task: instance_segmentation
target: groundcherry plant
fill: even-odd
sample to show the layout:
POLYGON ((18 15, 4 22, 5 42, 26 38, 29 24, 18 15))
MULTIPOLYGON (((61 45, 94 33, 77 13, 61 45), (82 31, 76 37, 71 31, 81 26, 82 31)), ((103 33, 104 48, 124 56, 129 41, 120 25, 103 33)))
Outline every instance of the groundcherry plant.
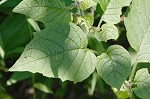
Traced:
POLYGON ((117 97, 122 99, 127 98, 133 99, 135 94, 139 97, 145 99, 150 99, 150 76, 148 68, 138 68, 138 65, 142 63, 150 63, 150 1, 148 0, 24 0, 16 6, 13 10, 13 12, 23 14, 29 17, 29 22, 32 23, 31 21, 38 21, 44 23, 45 29, 41 30, 35 27, 35 25, 31 24, 37 32, 33 32, 33 39, 26 46, 21 56, 16 62, 8 71, 28 71, 34 73, 38 73, 42 74, 47 77, 52 78, 59 78, 63 81, 69 80, 75 83, 84 81, 86 79, 95 72, 109 85, 113 88, 112 89, 117 96, 117 97), (91 36, 95 38, 99 43, 102 47, 110 40, 117 40, 120 34, 117 25, 119 23, 123 21, 127 31, 126 35, 129 42, 131 48, 135 50, 133 54, 130 50, 126 50, 123 46, 115 44, 108 46, 106 50, 102 52, 98 52, 94 49, 90 49, 88 46, 88 38, 91 36), (99 13, 100 19, 98 25, 96 26, 93 25, 95 17, 94 14, 96 11, 102 13, 99 13), (123 8, 127 8, 126 12, 123 16, 122 11, 123 8), (73 10, 78 8, 78 13, 73 10))

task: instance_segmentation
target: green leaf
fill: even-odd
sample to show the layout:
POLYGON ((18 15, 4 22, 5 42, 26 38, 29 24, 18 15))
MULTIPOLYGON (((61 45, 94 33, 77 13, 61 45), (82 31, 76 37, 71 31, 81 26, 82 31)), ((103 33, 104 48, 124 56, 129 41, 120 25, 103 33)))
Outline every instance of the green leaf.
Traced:
POLYGON ((102 25, 101 29, 103 30, 101 31, 97 31, 95 34, 96 39, 100 42, 103 41, 105 41, 106 43, 107 40, 114 39, 116 40, 119 36, 118 30, 116 26, 112 24, 107 24, 107 23, 103 25, 102 25))
POLYGON ((150 32, 149 33, 150 27, 150 16, 149 18, 150 14, 150 11, 147 9, 150 9, 150 2, 148 1, 143 2, 142 0, 133 0, 132 5, 131 4, 130 10, 127 17, 125 19, 125 23, 127 31, 127 37, 130 44, 137 52, 137 62, 150 62, 150 32))
POLYGON ((100 6, 100 4, 97 4, 96 8, 96 12, 101 16, 102 16, 104 12, 100 6))
POLYGON ((51 89, 49 87, 42 83, 36 83, 35 82, 34 87, 43 92, 48 93, 53 93, 51 89))
MULTIPOLYGON (((102 17, 102 20, 108 23, 115 24, 119 23, 121 20, 120 15, 123 13, 121 11, 122 7, 127 6, 129 5, 132 0, 110 0, 110 1, 102 17)), ((106 4, 107 6, 107 3, 106 4)))
POLYGON ((75 2, 75 0, 62 0, 64 1, 66 6, 70 6, 74 4, 75 2))
POLYGON ((8 56, 8 54, 16 49, 21 48, 19 47, 23 47, 29 42, 30 38, 30 31, 28 25, 28 23, 26 17, 22 15, 14 14, 12 17, 8 16, 10 17, 6 17, 6 18, 0 25, 0 34, 2 39, 3 45, 3 49, 5 52, 5 56, 8 56))
POLYGON ((88 27, 92 27, 92 26, 94 22, 94 17, 90 14, 85 14, 87 15, 83 16, 84 19, 86 24, 88 27))
POLYGON ((83 0, 81 3, 81 7, 80 5, 81 9, 81 10, 85 10, 93 6, 96 6, 98 4, 92 0, 83 0))
POLYGON ((77 23, 85 33, 88 33, 90 28, 90 26, 91 28, 94 22, 94 17, 90 14, 86 14, 85 16, 79 17, 77 19, 77 23))
POLYGON ((87 36, 88 38, 88 48, 92 49, 93 50, 97 52, 94 54, 99 55, 102 53, 106 51, 109 46, 106 42, 101 42, 97 41, 97 39, 95 37, 94 31, 92 31, 94 32, 90 31, 87 36))
POLYGON ((134 91, 136 95, 140 97, 141 98, 146 99, 150 99, 150 75, 147 68, 143 68, 143 69, 138 70, 134 79, 134 80, 137 84, 137 87, 133 88, 134 91))
POLYGON ((113 45, 109 47, 106 53, 102 53, 101 55, 97 57, 97 66, 96 68, 99 75, 100 76, 104 79, 105 82, 111 86, 116 88, 119 89, 120 89, 121 86, 126 79, 129 75, 131 70, 131 61, 129 53, 122 47, 118 45, 113 45))
POLYGON ((137 69, 147 68, 150 72, 150 63, 138 63, 137 65, 137 69))
POLYGON ((39 0, 23 0, 19 5, 14 8, 13 12, 15 12, 27 15, 28 16, 35 20, 40 21, 46 24, 48 23, 52 23, 61 22, 67 23, 71 21, 71 13, 67 10, 71 10, 65 6, 65 3, 60 0, 41 0, 43 1, 39 0))
POLYGON ((39 32, 35 33, 34 34, 34 38, 26 47, 23 53, 19 59, 10 70, 11 71, 29 71, 33 73, 37 72, 42 74, 45 76, 49 77, 60 78, 62 81, 69 80, 76 82, 81 82, 92 74, 95 69, 96 63, 96 57, 92 52, 87 49, 87 45, 88 41, 86 36, 85 34, 79 27, 72 23, 70 23, 70 25, 62 23, 59 23, 55 24, 49 24, 47 28, 39 32))
POLYGON ((122 5, 125 6, 129 6, 132 1, 133 0, 122 0, 122 5))
POLYGON ((105 11, 110 1, 111 0, 99 0, 99 3, 103 11, 105 11))

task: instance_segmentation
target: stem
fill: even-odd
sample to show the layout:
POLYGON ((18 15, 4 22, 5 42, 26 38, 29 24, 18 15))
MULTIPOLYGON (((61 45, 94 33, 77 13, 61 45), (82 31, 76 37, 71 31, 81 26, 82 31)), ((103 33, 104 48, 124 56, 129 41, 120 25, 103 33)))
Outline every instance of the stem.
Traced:
POLYGON ((130 82, 126 81, 125 80, 124 84, 127 89, 128 95, 129 93, 129 98, 132 99, 134 98, 132 98, 133 96, 133 91, 132 93, 130 82))
POLYGON ((131 73, 129 77, 129 81, 132 81, 134 77, 136 71, 137 63, 138 62, 135 62, 132 67, 132 69, 131 73))
POLYGON ((80 15, 83 16, 82 10, 81 9, 79 5, 80 15))
POLYGON ((79 9, 81 17, 82 16, 83 16, 82 10, 81 10, 80 6, 80 2, 77 0, 76 1, 76 5, 79 9))
POLYGON ((92 96, 94 92, 96 85, 97 81, 97 77, 96 72, 94 72, 92 78, 91 84, 91 88, 87 91, 90 93, 88 94, 92 96))
MULTIPOLYGON (((30 25, 28 21, 29 34, 30 36, 31 41, 33 39, 32 30, 30 25)), ((25 18, 28 20, 28 17, 25 18)))
MULTIPOLYGON (((137 61, 134 62, 133 66, 132 66, 132 70, 130 76, 129 76, 129 81, 128 82, 130 83, 130 91, 131 91, 131 96, 130 96, 130 99, 134 99, 134 96, 132 91, 132 88, 131 88, 132 87, 132 83, 136 71, 137 64, 138 64, 137 61)), ((137 60, 137 57, 136 57, 136 60, 137 60)), ((137 55, 138 56, 138 55, 137 55)))
POLYGON ((101 26, 102 20, 101 18, 100 20, 97 27, 99 28, 101 26))

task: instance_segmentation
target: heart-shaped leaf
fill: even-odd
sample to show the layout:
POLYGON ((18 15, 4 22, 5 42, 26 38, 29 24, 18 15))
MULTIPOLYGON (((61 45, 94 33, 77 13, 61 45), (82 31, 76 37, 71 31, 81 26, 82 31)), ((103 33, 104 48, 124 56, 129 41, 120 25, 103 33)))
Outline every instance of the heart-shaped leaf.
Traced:
POLYGON ((134 91, 136 95, 143 99, 150 99, 150 75, 147 68, 143 68, 143 69, 138 70, 134 79, 134 81, 137 85, 137 87, 133 88, 134 91))
POLYGON ((112 87, 114 87, 118 89, 120 89, 121 86, 126 79, 129 75, 131 70, 131 61, 129 53, 122 47, 118 45, 114 45, 109 47, 106 53, 102 53, 101 55, 97 57, 97 66, 96 68, 99 75, 100 76, 104 79, 104 81, 112 87))
POLYGON ((102 30, 103 31, 99 31, 95 33, 96 38, 99 42, 104 41, 106 42, 107 40, 114 39, 116 40, 119 36, 118 30, 116 26, 112 24, 104 24, 104 26, 103 24, 101 28, 102 30))

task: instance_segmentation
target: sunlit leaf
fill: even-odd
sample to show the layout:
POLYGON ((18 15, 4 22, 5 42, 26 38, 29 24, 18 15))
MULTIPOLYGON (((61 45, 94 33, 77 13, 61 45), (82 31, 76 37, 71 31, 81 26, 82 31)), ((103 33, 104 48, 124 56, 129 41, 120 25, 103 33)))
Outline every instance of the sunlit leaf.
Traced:
POLYGON ((87 38, 85 34, 79 27, 72 23, 69 24, 71 25, 60 23, 62 24, 49 24, 47 28, 41 31, 34 34, 34 38, 26 47, 24 51, 19 59, 10 70, 11 71, 29 71, 33 73, 37 72, 42 74, 45 76, 49 77, 60 78, 62 81, 69 80, 76 82, 74 83, 82 81, 91 75, 95 69, 96 63, 96 58, 93 52, 89 51, 87 48, 87 38))
POLYGON ((14 8, 13 12, 15 12, 27 15, 28 16, 35 20, 43 22, 46 24, 50 23, 61 22, 67 23, 71 21, 71 13, 67 10, 69 10, 65 5, 65 3, 60 0, 41 0, 43 1, 39 0, 23 0, 21 3, 14 8))
POLYGON ((125 19, 125 23, 127 30, 127 37, 129 42, 132 48, 133 47, 137 52, 137 61, 140 62, 150 62, 150 32, 149 33, 150 29, 150 10, 148 10, 150 7, 150 2, 147 0, 144 3, 143 0, 133 0, 132 4, 130 8, 130 10, 127 17, 125 19))
POLYGON ((112 24, 104 24, 104 26, 103 24, 101 28, 102 30, 101 31, 97 31, 95 34, 96 39, 101 42, 101 41, 105 41, 106 42, 108 40, 112 39, 116 40, 119 36, 118 30, 116 26, 112 24))
POLYGON ((129 75, 131 70, 131 61, 129 53, 122 47, 118 45, 114 45, 109 47, 106 53, 102 53, 101 55, 97 57, 97 66, 96 68, 99 75, 100 76, 104 79, 105 82, 111 86, 116 88, 119 89, 120 89, 121 86, 126 79, 129 75))
POLYGON ((143 69, 138 70, 134 79, 134 81, 137 85, 137 87, 133 88, 134 91, 136 95, 143 99, 150 99, 150 75, 147 68, 143 68, 143 69))

